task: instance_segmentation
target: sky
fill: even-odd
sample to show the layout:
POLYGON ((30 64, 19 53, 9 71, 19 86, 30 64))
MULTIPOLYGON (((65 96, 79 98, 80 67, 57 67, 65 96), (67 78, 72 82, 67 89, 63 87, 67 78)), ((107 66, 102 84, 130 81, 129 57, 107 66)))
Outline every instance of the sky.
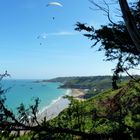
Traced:
POLYGON ((64 7, 54 6, 45 6, 52 0, 0 0, 0 53, 0 73, 2 73, 6 70, 10 73, 12 78, 17 79, 48 79, 56 77, 67 76, 83 76, 106 75, 112 75, 112 69, 116 65, 111 62, 107 62, 103 61, 104 57, 104 53, 97 52, 97 46, 93 49, 90 48, 93 42, 92 42, 85 37, 81 33, 74 31, 75 25, 78 21, 92 25, 97 28, 107 23, 108 22, 103 12, 97 11, 93 11, 88 7, 92 7, 92 4, 87 0, 62 0, 56 1, 62 3, 64 7))

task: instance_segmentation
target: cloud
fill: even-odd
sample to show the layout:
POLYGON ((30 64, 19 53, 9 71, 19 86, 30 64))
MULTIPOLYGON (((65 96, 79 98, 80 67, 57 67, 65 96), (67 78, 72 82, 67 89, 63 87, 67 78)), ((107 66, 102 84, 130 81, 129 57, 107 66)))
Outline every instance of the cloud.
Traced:
POLYGON ((60 32, 46 33, 47 32, 42 33, 37 37, 39 38, 46 39, 48 35, 49 36, 68 36, 77 35, 79 33, 77 32, 64 31, 60 31, 60 32))
POLYGON ((58 36, 65 36, 68 35, 66 36, 72 35, 76 35, 77 33, 76 32, 64 31, 59 31, 61 32, 50 33, 47 35, 58 36))

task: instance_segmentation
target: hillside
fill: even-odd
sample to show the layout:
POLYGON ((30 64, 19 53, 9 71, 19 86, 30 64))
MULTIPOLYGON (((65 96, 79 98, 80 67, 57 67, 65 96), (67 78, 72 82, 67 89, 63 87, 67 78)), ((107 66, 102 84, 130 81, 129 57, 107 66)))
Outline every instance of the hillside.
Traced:
MULTIPOLYGON (((46 81, 49 82, 60 82, 64 84, 59 87, 62 88, 72 88, 70 89, 74 88, 79 89, 86 90, 84 98, 89 98, 95 95, 108 89, 112 88, 112 77, 110 76, 85 76, 81 77, 60 77, 48 80, 46 81)), ((128 76, 124 76, 124 78, 123 76, 119 82, 120 83, 126 81, 128 81, 129 77, 128 76)))
MULTIPOLYGON (((126 84, 121 86, 118 90, 109 90, 99 94, 90 99, 83 102, 79 102, 74 100, 70 98, 71 102, 71 103, 68 109, 64 110, 59 116, 50 122, 52 126, 53 125, 59 126, 63 128, 64 127, 68 127, 66 128, 77 130, 81 132, 86 132, 89 136, 90 137, 86 136, 89 140, 92 136, 92 139, 111 139, 115 140, 124 139, 133 139, 138 140, 139 137, 140 139, 140 93, 139 95, 140 89, 140 84, 137 83, 133 81, 131 81, 126 84)), ((61 135, 61 139, 63 136, 66 137, 64 136, 66 135, 61 135)))

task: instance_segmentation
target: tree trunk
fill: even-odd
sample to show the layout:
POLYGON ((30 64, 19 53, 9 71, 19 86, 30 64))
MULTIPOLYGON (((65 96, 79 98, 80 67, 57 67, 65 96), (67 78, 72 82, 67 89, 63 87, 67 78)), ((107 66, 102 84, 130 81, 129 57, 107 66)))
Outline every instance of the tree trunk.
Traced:
POLYGON ((130 36, 134 43, 136 47, 138 52, 140 53, 140 32, 139 32, 137 27, 136 24, 135 20, 133 16, 130 11, 130 9, 128 5, 127 0, 119 0, 120 7, 123 15, 123 17, 125 24, 130 36))

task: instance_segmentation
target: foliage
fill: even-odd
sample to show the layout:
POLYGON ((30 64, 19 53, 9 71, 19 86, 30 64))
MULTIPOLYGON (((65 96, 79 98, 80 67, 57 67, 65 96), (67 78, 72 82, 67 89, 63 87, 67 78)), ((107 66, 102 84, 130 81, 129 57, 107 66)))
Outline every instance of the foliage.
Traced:
POLYGON ((95 139, 99 135, 103 138, 123 139, 121 138, 128 139, 139 138, 140 118, 140 102, 139 104, 140 96, 139 94, 140 88, 139 84, 133 81, 131 81, 119 88, 118 90, 112 91, 109 90, 100 94, 99 94, 88 100, 83 102, 79 102, 72 99, 69 99, 72 101, 69 108, 62 112, 58 117, 53 120, 51 120, 51 125, 60 125, 59 127, 63 128, 64 127, 71 128, 75 130, 79 129, 80 131, 84 131, 88 133, 90 139, 90 134, 93 134, 93 140, 95 136, 95 139))
MULTIPOLYGON (((24 139, 31 139, 36 140, 55 139, 59 140, 64 139, 72 140, 81 139, 87 140, 92 139, 92 140, 103 139, 111 139, 115 140, 122 139, 140 139, 140 88, 139 81, 134 79, 125 84, 118 86, 117 82, 120 76, 119 74, 124 72, 128 73, 127 71, 132 68, 138 66, 140 60, 139 53, 134 43, 129 35, 128 30, 123 22, 111 23, 107 25, 101 26, 101 28, 96 30, 91 26, 77 22, 75 30, 80 31, 85 30, 87 32, 83 34, 90 39, 95 41, 92 47, 96 46, 100 41, 101 45, 98 49, 98 51, 105 51, 106 61, 118 61, 114 72, 112 85, 115 90, 108 90, 98 94, 86 101, 82 102, 75 100, 71 97, 67 97, 70 101, 69 107, 62 112, 59 116, 51 120, 47 121, 45 117, 41 122, 38 122, 37 115, 38 109, 39 99, 35 99, 35 104, 30 106, 29 108, 25 108, 22 103, 18 109, 18 116, 15 116, 4 104, 5 100, 4 93, 7 91, 1 88, 0 86, 0 136, 2 140, 9 139, 21 140, 24 139), (20 136, 20 131, 28 133, 26 135, 20 136)), ((91 79, 88 79, 89 81, 84 77, 80 78, 72 79, 66 83, 69 87, 73 84, 81 83, 80 87, 84 87, 84 85, 91 88, 94 86, 91 79)), ((133 4, 131 10, 136 20, 138 31, 139 29, 139 16, 140 2, 133 4)), ((0 81, 3 77, 8 76, 7 71, 2 75, 0 75, 0 81)), ((104 81, 100 79, 101 77, 96 78, 101 80, 101 86, 104 81)))
MULTIPOLYGON (((0 85, 0 138, 3 139, 12 139, 19 136, 20 135, 20 131, 24 132, 25 131, 29 130, 34 126, 37 124, 39 125, 37 118, 38 108, 39 102, 39 98, 35 99, 35 104, 30 106, 27 108, 22 104, 17 108, 18 112, 18 114, 14 114, 10 109, 9 110, 5 104, 6 96, 5 98, 5 93, 6 93, 8 89, 4 89, 3 90, 2 85, 0 85)), ((10 76, 6 71, 5 73, 0 75, 0 80, 8 76, 10 76)))
MULTIPOLYGON (((81 101, 75 100, 71 97, 67 97, 70 101, 69 107, 59 114, 59 116, 47 122, 46 119, 42 120, 42 122, 37 122, 37 118, 34 117, 37 115, 33 115, 32 119, 27 119, 28 117, 29 110, 25 109, 23 105, 20 106, 19 111, 21 115, 20 119, 12 117, 9 113, 9 117, 13 123, 8 125, 7 129, 2 129, 1 138, 4 140, 9 139, 21 140, 25 139, 34 140, 54 139, 52 140, 58 139, 56 140, 66 139, 71 140, 82 139, 86 140, 93 139, 130 139, 139 138, 140 118, 140 96, 139 91, 140 93, 140 87, 138 83, 132 80, 129 83, 123 84, 116 90, 108 90, 97 95, 90 99, 86 101, 81 101), (28 133, 20 137, 19 132, 23 130, 28 133), (20 121, 22 116, 23 118, 22 122, 20 121), (14 131, 17 133, 10 133, 14 131), (10 126, 15 126, 14 128, 10 126)), ((32 110, 37 113, 38 100, 37 99, 35 107, 31 106, 32 110)))
MULTIPOLYGON (((66 81, 62 83, 65 83, 59 87, 61 88, 75 88, 84 90, 85 94, 84 98, 89 98, 96 95, 97 94, 106 90, 112 88, 112 77, 110 76, 86 76, 84 77, 61 77, 49 80, 49 81, 54 82, 66 81)), ((131 78, 127 76, 123 76, 120 78, 120 82, 122 82, 126 81, 130 79, 131 78)), ((134 77, 138 78, 140 76, 136 75, 134 77)))
MULTIPOLYGON (((115 69, 114 70, 113 78, 111 79, 113 80, 112 85, 114 89, 118 89, 117 82, 120 76, 119 74, 123 73, 129 70, 130 69, 134 68, 139 65, 140 60, 140 56, 138 51, 136 51, 137 49, 129 34, 124 22, 120 22, 116 23, 111 22, 110 24, 106 25, 102 25, 100 29, 94 29, 91 25, 91 27, 85 24, 78 22, 77 23, 75 29, 76 30, 82 32, 80 31, 85 31, 84 36, 93 41, 94 41, 94 43, 91 47, 97 46, 97 44, 99 44, 98 51, 105 51, 106 61, 118 61, 115 69)), ((138 1, 138 3, 135 3, 132 7, 132 12, 136 19, 138 28, 139 30, 139 8, 140 5, 138 1)))

